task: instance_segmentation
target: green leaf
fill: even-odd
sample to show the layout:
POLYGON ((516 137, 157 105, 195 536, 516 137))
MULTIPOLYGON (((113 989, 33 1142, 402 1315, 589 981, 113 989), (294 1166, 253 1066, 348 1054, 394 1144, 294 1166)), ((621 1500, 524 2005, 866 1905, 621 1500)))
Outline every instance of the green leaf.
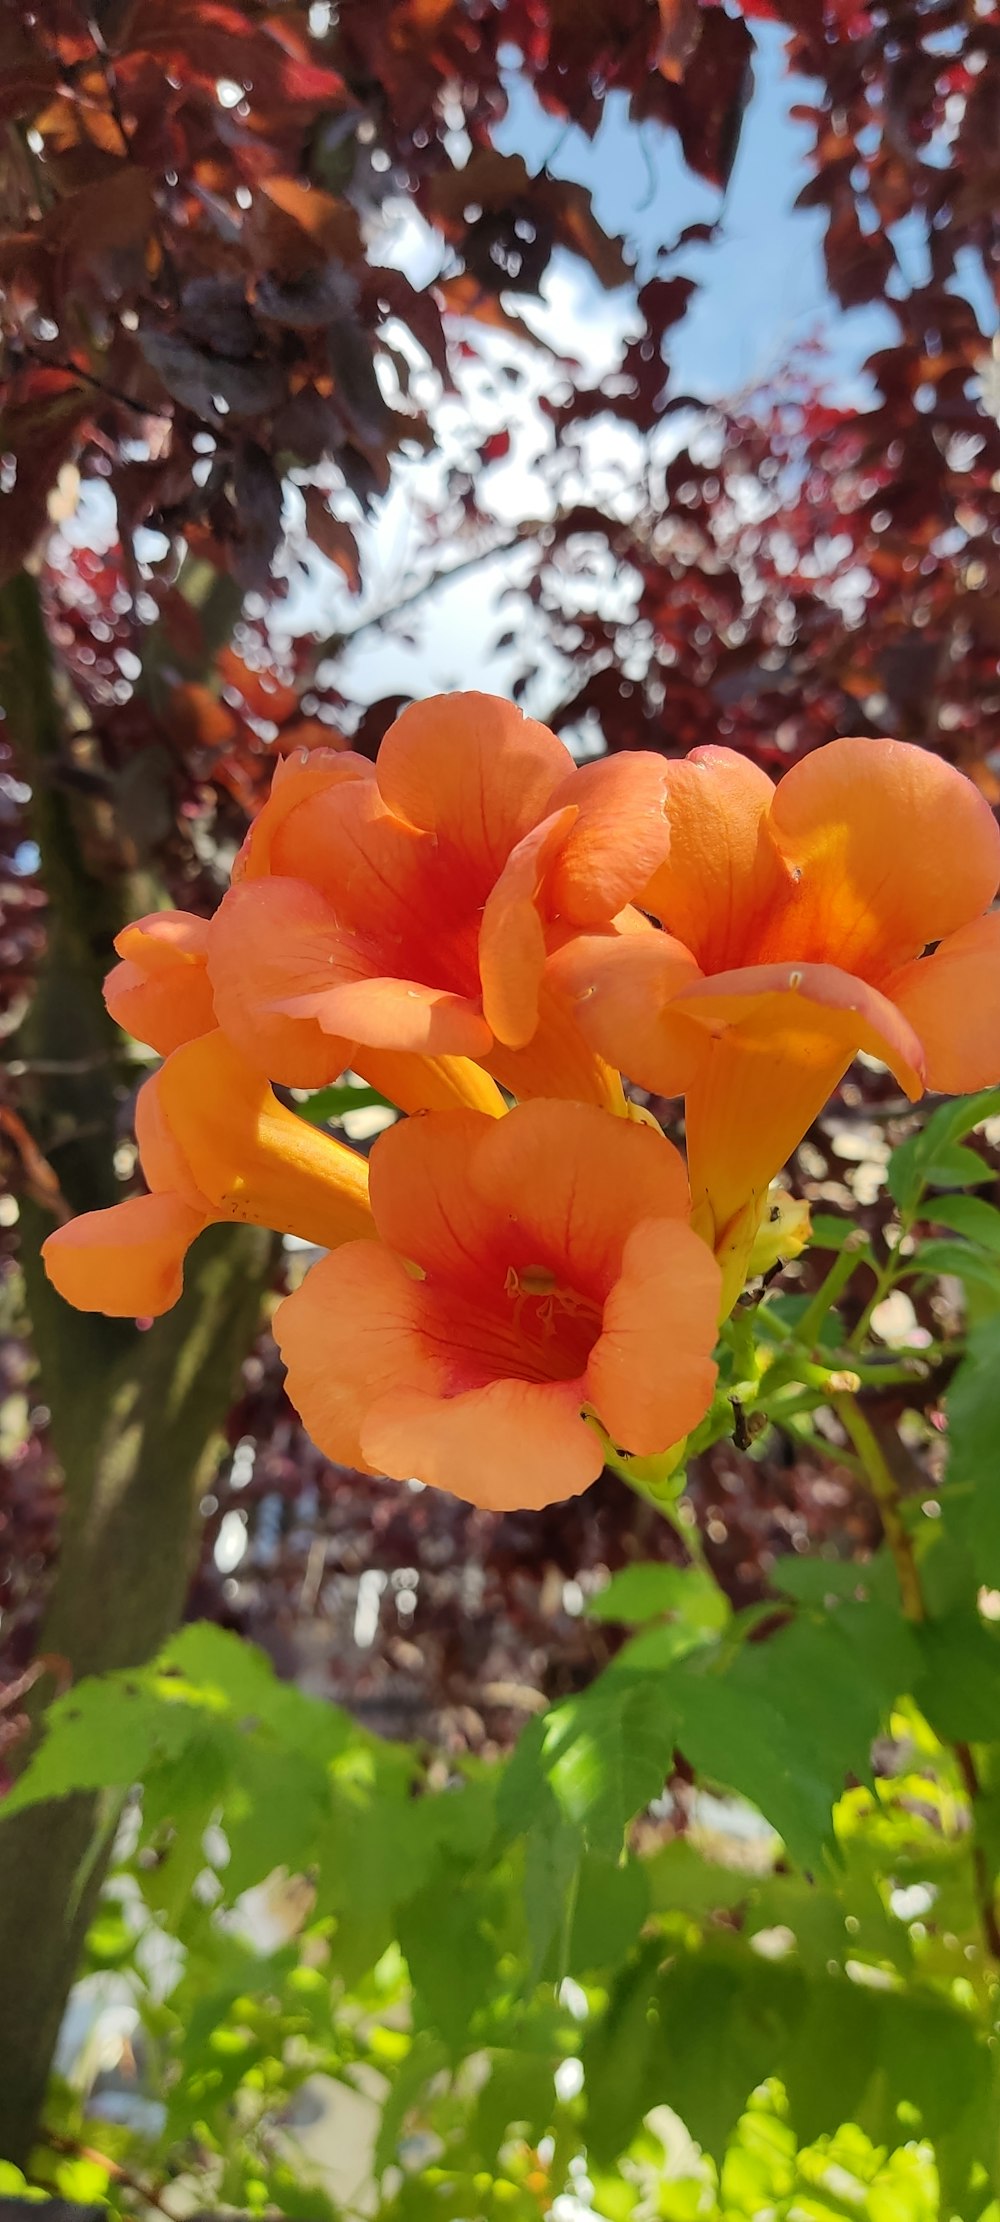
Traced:
POLYGON ((1000 1634, 985 1625, 978 1614, 966 1608, 922 1624, 917 1633, 922 1668, 912 1688, 915 1701, 935 1732, 948 1741, 994 1741, 1000 1739, 1000 1634))
MULTIPOLYGON (((811 1236, 814 1247, 826 1251, 839 1252, 850 1237, 857 1235, 857 1227, 855 1219, 847 1215, 841 1216, 830 1213, 816 1213, 811 1216, 811 1236)), ((870 1246, 866 1244, 864 1248, 858 1248, 859 1261, 864 1258, 870 1246)))
POLYGON ((1000 1090, 992 1089, 970 1097, 961 1098, 939 1106, 919 1132, 897 1148, 890 1157, 887 1176, 890 1193, 901 1210, 912 1213, 925 1187, 961 1188, 993 1178, 989 1169, 975 1151, 960 1147, 962 1139, 979 1124, 1000 1113, 1000 1090))
POLYGON ((939 1277, 952 1274, 964 1282, 980 1285, 992 1292, 1000 1291, 1000 1259, 969 1244, 931 1238, 923 1242, 899 1278, 914 1278, 924 1274, 939 1277))
POLYGON ((345 1113, 368 1108, 381 1107, 392 1110, 397 1108, 375 1088, 363 1084, 337 1083, 312 1093, 305 1101, 296 1104, 297 1114, 313 1125, 322 1126, 341 1120, 345 1113))
POLYGON ((980 1323, 969 1336, 966 1353, 954 1376, 947 1397, 949 1432, 948 1488, 944 1498, 947 1516, 969 1548, 977 1582, 994 1586, 1000 1585, 1000 1319, 994 1316, 980 1323), (952 1488, 965 1493, 958 1503, 948 1503, 952 1488))
POLYGON ((636 1939, 649 1911, 649 1883, 645 1863, 633 1858, 624 1863, 593 1853, 585 1855, 580 1867, 570 1939, 567 1972, 578 1977, 614 1967, 624 1960, 636 1939))
POLYGON ((483 1900, 473 1887, 463 1887, 461 1875, 443 1865, 433 1880, 399 1911, 399 1941, 408 1964, 414 1989, 413 2006, 416 2027, 437 2032, 456 2056, 472 2048, 471 2025, 492 1994, 497 1976, 495 1947, 485 1929, 483 1900))
POLYGON ((720 1631, 730 1618, 730 1607, 723 1592, 708 1573, 697 1567, 683 1568, 664 1563, 632 1564, 613 1576, 607 1586, 588 1601, 588 1615, 601 1621, 635 1625, 667 1615, 676 1616, 699 1630, 720 1631))
POLYGON ((952 1197, 934 1200, 928 1207, 927 1217, 935 1224, 948 1228, 1000 1258, 1000 1210, 981 1198, 965 1194, 952 1197))
POLYGON ((547 1779, 565 1818, 584 1830, 591 1848, 618 1855, 627 1823, 661 1791, 676 1740, 671 1695, 662 1676, 620 1673, 603 1675, 588 1691, 555 1707, 542 1723, 542 1759, 547 1779))
POLYGON ((653 1910, 664 1913, 685 1913, 700 1921, 708 1915, 742 1906, 758 1890, 760 1879, 755 1872, 715 1863, 701 1853, 688 1837, 676 1837, 643 1863, 653 1910))
POLYGON ((186 1707, 165 1705, 139 1676, 125 1675, 85 1679, 53 1702, 46 1716, 46 1732, 37 1753, 2 1802, 0 1820, 33 1804, 81 1790, 115 1789, 124 1791, 141 1778, 150 1764, 180 1753, 201 1724, 186 1707))

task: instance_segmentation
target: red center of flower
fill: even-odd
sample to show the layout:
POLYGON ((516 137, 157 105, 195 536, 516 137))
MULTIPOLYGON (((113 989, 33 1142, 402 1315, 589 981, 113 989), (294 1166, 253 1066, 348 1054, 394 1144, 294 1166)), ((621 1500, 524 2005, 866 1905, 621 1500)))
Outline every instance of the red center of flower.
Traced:
POLYGON ((552 1270, 540 1264, 532 1263, 508 1266, 503 1290, 510 1303, 514 1333, 522 1348, 524 1363, 517 1369, 521 1379, 566 1380, 581 1376, 602 1328, 601 1308, 591 1299, 560 1283, 552 1270))

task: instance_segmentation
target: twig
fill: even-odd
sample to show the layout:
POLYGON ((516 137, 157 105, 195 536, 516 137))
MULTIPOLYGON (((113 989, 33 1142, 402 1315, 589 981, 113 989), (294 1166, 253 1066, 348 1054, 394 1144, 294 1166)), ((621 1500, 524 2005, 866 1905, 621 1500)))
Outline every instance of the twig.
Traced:
POLYGON ((135 2193, 141 2200, 167 2217, 169 2222, 179 2222, 175 2212, 164 2203, 161 2193, 132 2174, 126 2167, 98 2149, 44 2127, 39 2132, 40 2141, 54 2151, 70 2158, 83 2159, 100 2166, 113 2179, 135 2193))
POLYGON ((975 1807, 981 1788, 972 1751, 967 1741, 959 1741, 953 1746, 973 1815, 972 1865, 978 1909, 985 1939, 993 1958, 1000 1963, 1000 1925, 998 1921, 993 1880, 984 1848, 975 1829, 975 1807))
POLYGON ((74 362, 52 357, 20 341, 19 352, 43 368, 56 370, 89 386, 106 398, 126 407, 140 416, 157 418, 172 423, 172 412, 147 402, 139 402, 120 389, 106 382, 74 362))
POLYGON ((829 1401, 855 1448, 865 1477, 878 1506, 887 1543, 895 1565, 904 1616, 916 1625, 927 1617, 912 1540, 901 1515, 899 1486, 873 1429, 853 1393, 832 1392, 829 1401))
POLYGON ((433 592, 492 558, 513 552, 537 537, 553 519, 530 523, 520 528, 514 536, 479 550, 447 568, 436 571, 393 604, 362 618, 350 628, 319 643, 315 653, 315 661, 351 645, 368 631, 375 630, 409 609, 433 592))

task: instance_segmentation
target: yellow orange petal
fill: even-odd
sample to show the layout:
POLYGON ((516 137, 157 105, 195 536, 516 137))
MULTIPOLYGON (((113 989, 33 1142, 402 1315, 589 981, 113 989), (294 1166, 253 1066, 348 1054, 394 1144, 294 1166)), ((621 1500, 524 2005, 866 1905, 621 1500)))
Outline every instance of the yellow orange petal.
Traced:
POLYGON ((884 992, 897 1005, 921 1041, 925 1055, 927 1086, 939 1092, 961 1094, 1000 1083, 1000 913, 992 912, 946 937, 933 954, 912 963, 887 979, 884 992))
POLYGON ((460 1287, 478 1284, 488 1267, 494 1222, 503 1202, 496 1196, 483 1198, 470 1180, 470 1164, 491 1130, 490 1124, 476 1112, 458 1111, 408 1119, 377 1137, 369 1161, 372 1206, 380 1236, 391 1248, 427 1272, 451 1281, 460 1287))
POLYGON ((408 707, 383 738, 377 760, 377 780, 384 802, 396 816, 444 841, 458 863, 488 883, 497 876, 517 842, 547 813, 551 794, 573 769, 571 753, 546 727, 524 716, 510 701, 471 691, 435 697, 408 707))
POLYGON ((361 1428, 374 1397, 398 1383, 424 1385, 437 1379, 421 1328, 419 1284, 409 1276, 399 1258, 378 1243, 362 1242, 342 1247, 313 1266, 301 1285, 279 1305, 274 1322, 275 1339, 288 1372, 288 1393, 314 1442, 332 1461, 369 1471, 361 1443, 361 1428))
POLYGON ((220 1032, 178 1048, 147 1087, 155 1090, 157 1112, 207 1209, 216 1217, 255 1224, 330 1247, 373 1234, 366 1163, 353 1151, 282 1106, 266 1082, 250 1068, 220 1032))
POLYGON ((380 973, 384 953, 373 939, 340 928, 328 899, 304 880, 273 877, 232 888, 210 926, 209 965, 220 1023, 247 1056, 289 1086, 316 1087, 333 1078, 351 1061, 351 1043, 363 1043, 375 1050, 402 1051, 431 1056, 476 1056, 490 1045, 490 1032, 476 1005, 448 990, 380 973))
POLYGON ((466 1183, 502 1226, 514 1231, 519 1248, 542 1261, 561 1260, 574 1286, 602 1301, 621 1271, 623 1247, 634 1225, 648 1217, 684 1221, 691 1206, 683 1158, 657 1129, 625 1119, 612 1119, 595 1106, 557 1102, 530 1102, 485 1131, 469 1168, 466 1183))
POLYGON ((151 914, 127 926, 116 938, 115 947, 122 961, 112 969, 104 983, 104 999, 115 1022, 135 1038, 165 1056, 184 1041, 211 1030, 217 1023, 206 965, 208 922, 186 912, 168 911, 151 914))
POLYGON ((552 912, 580 927, 601 926, 630 903, 638 899, 667 853, 669 834, 666 812, 667 767, 663 759, 644 750, 617 754, 586 765, 575 771, 550 802, 550 812, 572 803, 578 816, 550 872, 546 895, 552 912))
POLYGON ((668 934, 655 932, 614 936, 580 936, 549 956, 545 975, 570 1006, 579 1029, 595 1051, 613 1062, 636 1084, 664 1095, 681 1094, 702 1053, 689 1023, 665 1025, 665 1017, 678 993, 702 977, 691 952, 668 934))
POLYGON ((548 963, 540 985, 538 1026, 530 1041, 521 1049, 512 1049, 498 1042, 478 1059, 503 1088, 508 1089, 519 1101, 541 1097, 594 1104, 623 1117, 627 1111, 620 1072, 600 1054, 585 1035, 569 997, 561 992, 557 979, 549 977, 548 963))
POLYGON ((517 1050, 531 1041, 538 1025, 540 985, 546 957, 546 940, 540 905, 548 868, 563 846, 577 814, 570 805, 549 816, 520 841, 511 854, 485 904, 479 936, 479 965, 485 1019, 500 1043, 517 1050))
POLYGON ((289 869, 282 856, 287 847, 294 853, 299 812, 303 828, 308 821, 318 800, 349 781, 374 782, 374 768, 364 759, 354 753, 331 750, 302 751, 277 761, 269 797, 251 826, 233 868, 233 883, 289 869))
POLYGON ((292 994, 327 993, 332 975, 331 952, 341 949, 335 917, 323 895, 303 881, 272 877, 246 880, 228 892, 210 924, 208 962, 218 1023, 251 1065, 283 1085, 314 1090, 332 1081, 352 1063, 350 1042, 323 1025, 319 1016, 291 1015, 286 1006, 292 994))
POLYGON ((587 1397, 614 1443, 633 1454, 650 1458, 682 1440, 703 1417, 711 1402, 717 1370, 711 1355, 721 1303, 721 1273, 709 1247, 685 1224, 666 1219, 649 1219, 634 1227, 624 1245, 620 1278, 605 1303, 601 1335, 591 1354, 586 1373, 587 1397))
POLYGON ((843 969, 878 978, 979 916, 990 905, 1000 880, 1000 831, 984 798, 967 778, 931 752, 889 739, 843 738, 822 747, 792 767, 776 790, 768 826, 775 849, 797 877, 786 911, 756 949, 757 961, 782 956, 832 960, 843 969))
POLYGON ((539 1385, 518 1380, 499 1380, 449 1398, 418 1390, 396 1391, 373 1403, 362 1427, 362 1443, 369 1466, 400 1479, 411 1475, 489 1511, 536 1509, 577 1495, 599 1477, 604 1457, 595 1433, 583 1422, 574 1385, 561 1383, 539 1385))
POLYGON ((480 1066, 468 1058, 453 1057, 427 1058, 403 1052, 379 1050, 353 1045, 348 1062, 350 1066, 397 1107, 407 1113, 469 1109, 493 1118, 504 1116, 508 1107, 497 1085, 480 1066))
POLYGON ((667 765, 669 854, 637 901, 659 918, 669 934, 692 951, 701 969, 711 971, 739 962, 746 939, 753 932, 783 876, 763 833, 776 791, 765 773, 738 752, 709 745, 667 765))
POLYGON ((887 1064, 912 1100, 918 1098, 924 1087, 924 1056, 918 1037, 895 1003, 860 979, 830 964, 772 964, 717 974, 680 989, 666 1015, 689 1018, 714 1037, 749 1021, 764 1039, 772 1026, 775 1038, 800 1032, 840 1044, 852 1056, 862 1050, 887 1064))
POLYGON ((182 1293, 183 1261, 188 1248, 208 1222, 209 1214, 197 1211, 175 1195, 138 1196, 101 1211, 85 1214, 56 1229, 41 1246, 47 1276, 64 1299, 79 1310, 129 1318, 155 1317, 172 1307, 182 1293))

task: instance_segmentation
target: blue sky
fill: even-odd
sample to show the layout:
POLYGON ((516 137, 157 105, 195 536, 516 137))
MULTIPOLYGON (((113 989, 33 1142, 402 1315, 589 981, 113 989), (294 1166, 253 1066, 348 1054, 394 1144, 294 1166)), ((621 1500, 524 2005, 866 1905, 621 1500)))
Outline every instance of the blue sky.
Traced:
MULTIPOLYGON (((520 79, 512 79, 510 112, 497 138, 506 149, 521 151, 531 166, 547 161, 552 173, 581 180, 592 190, 596 214, 607 229, 621 233, 637 254, 640 277, 648 276, 662 250, 690 223, 721 220, 719 237, 709 245, 689 247, 669 266, 698 280, 699 291, 670 343, 675 388, 716 396, 731 395, 780 366, 797 340, 820 333, 836 380, 851 379, 869 352, 890 342, 896 327, 890 310, 876 306, 844 313, 826 288, 822 254, 823 212, 794 209, 795 198, 808 177, 809 127, 791 118, 790 107, 816 99, 816 84, 784 73, 784 40, 778 26, 758 22, 755 28, 754 88, 725 196, 687 169, 676 135, 649 123, 638 129, 628 120, 626 96, 612 93, 594 143, 575 127, 563 133, 520 79)), ((603 296, 593 284, 595 311, 603 296)))

